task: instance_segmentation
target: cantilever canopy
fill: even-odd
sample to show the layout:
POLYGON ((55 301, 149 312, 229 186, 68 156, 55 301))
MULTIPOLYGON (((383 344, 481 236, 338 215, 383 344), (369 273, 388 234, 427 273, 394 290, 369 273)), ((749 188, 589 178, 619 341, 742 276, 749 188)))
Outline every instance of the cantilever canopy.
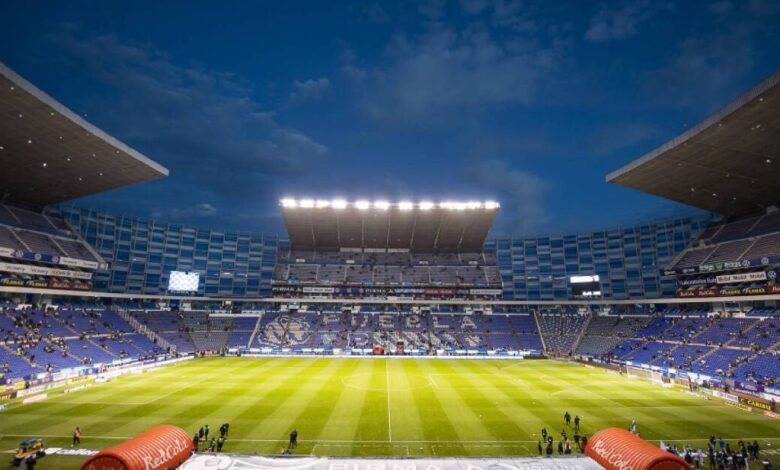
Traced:
POLYGON ((29 207, 36 208, 167 176, 168 170, 89 123, 2 64, 0 62, 0 195, 5 201, 29 207))
POLYGON ((766 207, 780 204, 780 70, 770 77, 705 121, 655 150, 607 176, 607 181, 723 215, 737 217, 762 213, 766 207))
POLYGON ((436 207, 425 210, 416 207, 403 210, 396 204, 386 208, 369 207, 362 209, 351 207, 339 209, 331 207, 287 207, 280 205, 292 249, 300 250, 353 248, 386 249, 406 249, 418 252, 476 252, 481 251, 486 237, 498 214, 498 207, 460 210, 436 207))

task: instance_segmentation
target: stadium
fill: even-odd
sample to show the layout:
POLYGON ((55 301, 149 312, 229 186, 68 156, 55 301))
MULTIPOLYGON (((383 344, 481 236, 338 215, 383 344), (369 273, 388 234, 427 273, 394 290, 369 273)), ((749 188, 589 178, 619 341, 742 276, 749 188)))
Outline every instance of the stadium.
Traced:
POLYGON ((0 63, 0 373, 0 446, 9 460, 38 455, 38 468, 448 468, 512 467, 545 469, 682 468, 728 462, 732 469, 780 466, 780 286, 777 282, 780 252, 780 71, 691 129, 606 176, 606 182, 675 201, 708 213, 600 231, 530 238, 493 238, 489 233, 506 204, 499 200, 426 200, 314 199, 279 194, 278 209, 287 232, 271 235, 210 229, 96 211, 72 200, 169 177, 169 170, 90 123, 0 63))

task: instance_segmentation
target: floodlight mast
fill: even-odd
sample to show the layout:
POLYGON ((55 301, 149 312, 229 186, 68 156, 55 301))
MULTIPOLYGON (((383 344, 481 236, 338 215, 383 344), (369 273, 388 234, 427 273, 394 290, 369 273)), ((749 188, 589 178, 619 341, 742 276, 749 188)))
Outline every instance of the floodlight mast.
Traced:
POLYGON ((500 204, 496 201, 488 200, 483 202, 474 200, 466 201, 443 201, 436 203, 428 200, 424 200, 416 203, 411 201, 402 201, 395 203, 383 200, 370 201, 366 199, 360 199, 353 202, 349 202, 343 199, 318 199, 304 198, 300 199, 290 198, 284 198, 279 201, 281 208, 290 209, 300 208, 305 209, 330 209, 343 210, 350 207, 360 210, 376 209, 384 211, 392 209, 397 209, 401 211, 411 211, 417 209, 421 211, 429 211, 436 208, 451 211, 496 210, 500 208, 500 204))

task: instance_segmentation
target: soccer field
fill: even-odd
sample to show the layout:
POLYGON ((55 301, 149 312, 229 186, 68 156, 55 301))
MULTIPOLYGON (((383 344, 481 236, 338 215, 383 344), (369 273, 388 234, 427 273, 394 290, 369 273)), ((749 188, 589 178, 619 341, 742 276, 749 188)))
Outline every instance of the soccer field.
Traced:
MULTIPOLYGON (((780 421, 691 396, 642 381, 575 364, 543 360, 478 360, 307 358, 212 358, 189 361, 140 375, 131 375, 67 395, 53 390, 46 401, 25 405, 15 403, 0 413, 0 449, 7 452, 27 437, 44 437, 48 446, 69 447, 71 430, 80 425, 83 433, 82 448, 98 450, 115 444, 157 424, 176 424, 191 434, 207 423, 215 435, 221 423, 230 422, 230 433, 224 452, 277 454, 286 444, 290 430, 298 428, 300 445, 295 453, 343 456, 486 456, 535 455, 541 427, 546 427, 558 441, 565 410, 582 418, 581 431, 587 435, 606 427, 628 427, 634 417, 643 438, 702 446, 710 435, 722 436, 736 444, 736 439, 757 439, 765 451, 780 446, 780 421)), ((84 457, 46 456, 37 468, 75 468, 84 457)))

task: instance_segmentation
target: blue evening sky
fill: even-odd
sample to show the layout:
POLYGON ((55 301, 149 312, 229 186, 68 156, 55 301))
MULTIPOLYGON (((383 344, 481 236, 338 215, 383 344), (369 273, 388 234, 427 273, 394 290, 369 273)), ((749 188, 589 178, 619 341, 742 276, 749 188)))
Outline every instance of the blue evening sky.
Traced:
POLYGON ((494 235, 533 235, 595 229, 689 213, 689 208, 606 183, 605 175, 686 130, 780 68, 780 0, 646 1, 620 2, 488 0, 267 2, 149 2, 25 1, 0 1, 0 60, 76 112, 171 170, 169 178, 76 201, 93 208, 199 226, 282 233, 277 201, 282 197, 412 200, 497 199, 503 206, 494 235))

